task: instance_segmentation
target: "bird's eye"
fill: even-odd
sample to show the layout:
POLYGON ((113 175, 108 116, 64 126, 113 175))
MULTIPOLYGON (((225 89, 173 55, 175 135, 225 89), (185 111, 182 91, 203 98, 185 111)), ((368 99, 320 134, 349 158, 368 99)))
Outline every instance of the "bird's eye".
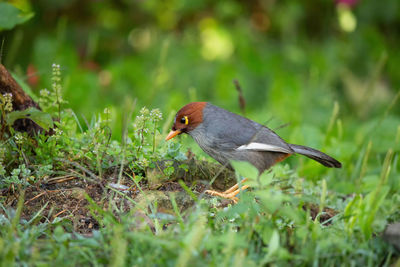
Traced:
POLYGON ((188 118, 189 117, 185 116, 180 119, 180 123, 187 125, 188 125, 189 121, 188 122, 188 118))

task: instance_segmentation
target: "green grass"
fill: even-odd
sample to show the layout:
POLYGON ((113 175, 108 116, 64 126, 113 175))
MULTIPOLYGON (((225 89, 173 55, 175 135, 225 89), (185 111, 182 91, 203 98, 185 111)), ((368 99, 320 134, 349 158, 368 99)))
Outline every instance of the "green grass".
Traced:
MULTIPOLYGON (((30 22, 7 33, 2 62, 13 72, 24 89, 33 94, 45 112, 36 116, 45 125, 49 113, 55 119, 56 131, 52 136, 39 135, 34 137, 14 132, 4 120, 0 120, 1 128, 10 130, 0 138, 0 199, 0 264, 6 266, 18 265, 169 266, 257 266, 264 265, 287 266, 389 266, 399 263, 399 253, 381 237, 386 225, 400 220, 400 137, 398 47, 396 1, 389 1, 385 7, 374 1, 360 1, 352 10, 357 20, 356 31, 348 33, 341 29, 333 1, 303 3, 279 1, 263 6, 269 25, 267 29, 259 28, 253 20, 259 7, 234 1, 207 2, 199 1, 177 1, 170 10, 152 0, 119 8, 107 0, 107 5, 86 5, 80 21, 68 12, 56 21, 52 9, 65 13, 65 6, 39 5, 30 7, 37 14, 30 22), (253 189, 241 193, 239 204, 222 207, 220 199, 207 197, 195 190, 198 184, 170 180, 175 167, 167 166, 160 178, 149 181, 144 173, 158 160, 183 160, 188 148, 200 159, 212 160, 186 135, 168 143, 163 140, 171 125, 175 112, 189 101, 208 101, 240 114, 234 80, 239 80, 246 102, 246 117, 267 125, 289 142, 317 148, 340 160, 343 169, 328 169, 305 157, 294 156, 277 165, 258 179, 250 165, 236 164, 236 172, 251 179, 253 189), (81 195, 88 216, 96 219, 98 227, 86 234, 74 229, 77 219, 71 209, 55 217, 62 208, 53 206, 51 201, 43 201, 28 218, 26 201, 40 193, 46 180, 73 175, 79 186, 103 184, 106 189, 100 200, 81 195), (185 210, 181 205, 181 195, 170 192, 158 199, 146 187, 147 183, 166 185, 174 182, 192 204, 185 210), (109 181, 130 184, 144 197, 140 200, 107 185, 109 181), (31 63, 39 75, 39 81, 33 84, 23 70, 31 63), (50 67, 55 62, 61 65, 61 74, 50 67), (42 88, 47 88, 50 94, 40 95, 42 88), (164 114, 161 121, 157 115, 158 110, 164 114)), ((0 100, 0 119, 10 117, 2 96, 0 100)), ((77 198, 64 192, 66 202, 77 198)))

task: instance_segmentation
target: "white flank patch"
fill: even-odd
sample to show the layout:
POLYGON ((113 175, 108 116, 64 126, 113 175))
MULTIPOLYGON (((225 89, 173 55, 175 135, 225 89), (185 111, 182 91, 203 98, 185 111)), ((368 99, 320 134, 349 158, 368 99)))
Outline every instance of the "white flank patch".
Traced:
POLYGON ((293 152, 289 150, 281 147, 268 144, 252 142, 246 145, 243 145, 237 148, 237 150, 248 150, 265 151, 278 152, 287 153, 291 154, 293 152))

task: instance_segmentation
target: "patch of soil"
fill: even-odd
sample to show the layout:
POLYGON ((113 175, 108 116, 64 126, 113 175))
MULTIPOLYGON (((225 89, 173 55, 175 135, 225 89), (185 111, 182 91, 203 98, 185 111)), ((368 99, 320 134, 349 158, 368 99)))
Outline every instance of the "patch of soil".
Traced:
MULTIPOLYGON (((333 217, 338 214, 338 211, 335 210, 325 206, 321 214, 318 219, 320 223, 325 223, 325 225, 327 225, 331 224, 331 221, 327 221, 329 220, 333 217)), ((310 211, 310 215, 313 220, 317 217, 320 212, 320 208, 318 205, 310 203, 303 205, 303 209, 305 210, 309 209, 310 211)))
MULTIPOLYGON (((182 163, 175 163, 177 169, 170 179, 166 180, 165 175, 161 172, 165 167, 165 162, 159 163, 156 169, 150 170, 146 173, 147 177, 139 182, 140 190, 132 179, 124 175, 118 184, 118 177, 119 167, 107 170, 102 179, 96 180, 86 176, 84 172, 79 173, 71 168, 68 175, 47 178, 25 189, 25 198, 21 218, 27 221, 37 215, 36 221, 46 222, 52 221, 56 218, 65 218, 71 221, 75 231, 86 235, 99 228, 99 224, 91 212, 86 195, 99 207, 104 210, 108 209, 111 197, 114 204, 118 206, 121 212, 128 212, 133 205, 128 198, 136 200, 142 190, 148 195, 155 191, 164 194, 157 196, 165 201, 158 200, 158 211, 168 213, 172 208, 169 198, 169 193, 177 193, 175 198, 178 206, 183 210, 187 209, 193 202, 178 182, 180 179, 195 193, 200 194, 208 187, 206 182, 198 182, 207 176, 213 177, 217 174, 216 184, 220 187, 234 183, 234 175, 228 171, 217 173, 217 168, 222 168, 214 165, 206 171, 208 163, 199 163, 192 160, 188 163, 193 169, 189 171, 182 171, 178 166, 182 163), (150 175, 155 181, 155 176, 162 177, 160 184, 155 185, 150 183, 150 175), (198 168, 193 168, 195 163, 198 168)), ((4 203, 6 207, 16 208, 18 203, 19 195, 17 190, 3 190, 2 195, 5 199, 4 203)), ((146 217, 141 212, 138 217, 146 217)))
MULTIPOLYGON (((221 166, 198 162, 194 162, 192 158, 188 163, 188 170, 181 170, 178 166, 182 163, 174 163, 176 171, 168 180, 163 173, 163 168, 168 165, 164 162, 160 163, 153 169, 146 172, 146 179, 142 179, 139 183, 140 190, 131 178, 124 176, 118 181, 119 167, 107 170, 102 179, 85 178, 85 173, 79 173, 71 168, 68 175, 49 178, 31 186, 26 189, 23 209, 21 215, 21 219, 30 220, 35 216, 37 221, 50 222, 57 218, 65 218, 72 222, 73 230, 84 235, 91 235, 93 230, 97 230, 100 226, 92 212, 87 196, 102 210, 107 210, 110 203, 117 206, 121 213, 126 213, 136 206, 129 199, 133 199, 137 205, 150 211, 152 203, 157 202, 157 212, 165 214, 174 214, 171 199, 172 193, 181 213, 192 206, 194 201, 177 181, 182 180, 191 191, 198 195, 209 189, 209 179, 215 179, 212 189, 221 190, 227 189, 236 182, 235 175, 228 170, 221 171, 221 166)), ((3 191, 2 195, 6 197, 4 203, 6 207, 16 208, 19 197, 17 191, 3 191)), ((153 230, 152 220, 147 217, 145 210, 135 210, 133 216, 138 219, 139 227, 148 226, 153 230)), ((325 208, 323 214, 319 216, 319 222, 325 222, 337 214, 334 209, 325 208)), ((310 214, 313 219, 319 214, 319 207, 314 204, 307 204, 302 208, 310 210, 310 214)), ((222 208, 232 203, 230 200, 222 199, 218 207, 222 208)), ((1 209, 0 213, 5 213, 1 209)))
MULTIPOLYGON (((90 213, 88 207, 89 203, 86 198, 87 194, 99 207, 106 208, 108 202, 107 197, 110 193, 108 188, 106 188, 102 182, 94 182, 72 175, 57 177, 51 178, 50 182, 42 182, 33 186, 29 187, 25 190, 25 201, 21 215, 21 219, 30 220, 37 212, 42 211, 37 219, 43 222, 52 221, 58 217, 71 219, 75 231, 82 233, 88 233, 95 229, 98 229, 99 225, 90 213)), ((8 201, 9 206, 16 208, 19 197, 10 195, 8 201)), ((129 192, 131 196, 134 194, 129 192)))

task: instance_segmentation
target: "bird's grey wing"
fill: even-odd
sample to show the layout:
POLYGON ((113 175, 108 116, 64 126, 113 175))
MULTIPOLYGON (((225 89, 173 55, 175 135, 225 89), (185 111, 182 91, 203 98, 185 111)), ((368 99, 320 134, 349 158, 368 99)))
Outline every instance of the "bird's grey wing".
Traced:
POLYGON ((204 126, 212 144, 209 145, 218 147, 219 149, 232 150, 234 149, 241 150, 266 151, 288 153, 293 153, 293 151, 287 143, 283 140, 274 132, 268 128, 262 125, 241 116, 215 106, 208 103, 203 112, 203 116, 207 119, 202 120, 207 123, 204 126))

